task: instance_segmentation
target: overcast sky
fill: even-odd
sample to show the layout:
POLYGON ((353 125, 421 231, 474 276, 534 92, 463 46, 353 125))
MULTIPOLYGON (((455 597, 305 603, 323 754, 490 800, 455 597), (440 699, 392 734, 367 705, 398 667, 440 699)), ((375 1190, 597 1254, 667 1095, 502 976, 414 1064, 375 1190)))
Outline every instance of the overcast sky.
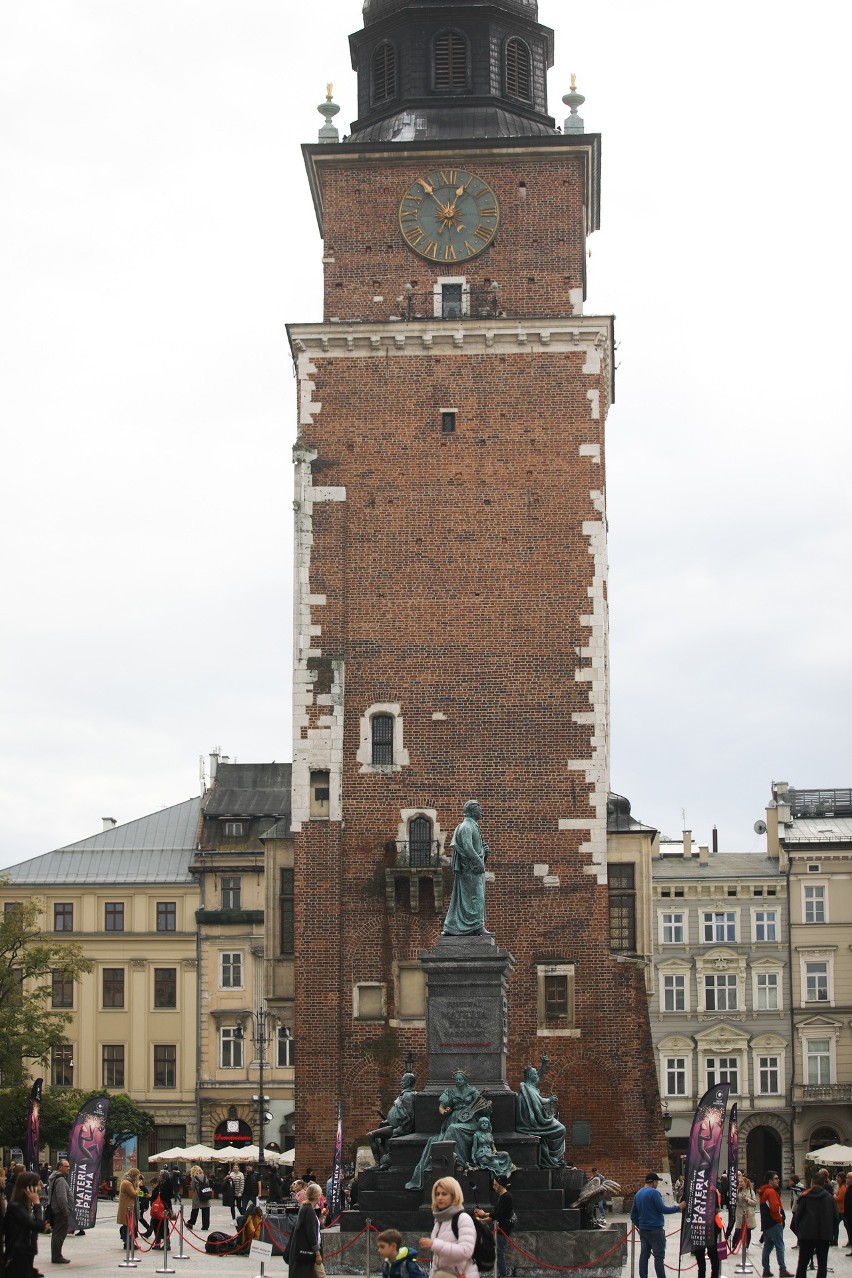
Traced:
MULTIPOLYGON (((319 241, 298 144, 316 139, 326 82, 332 79, 344 132, 357 112, 346 36, 361 25, 360 0, 7 0, 0 10, 0 420, 2 424, 2 725, 0 729, 0 866, 97 832, 105 815, 124 822, 199 793, 198 758, 216 746, 240 760, 290 759, 291 469, 295 396, 284 323, 321 318, 319 241)), ((760 850, 752 823, 762 815, 773 777, 801 786, 852 786, 852 588, 848 78, 849 16, 841 1, 740 0, 701 5, 675 0, 601 0, 584 6, 540 0, 540 18, 557 32, 549 108, 561 123, 571 71, 577 72, 587 130, 603 133, 602 229, 590 242, 588 313, 616 313, 617 400, 608 420, 613 782, 641 819, 676 835, 685 820, 703 842, 716 822, 722 850, 760 850)))

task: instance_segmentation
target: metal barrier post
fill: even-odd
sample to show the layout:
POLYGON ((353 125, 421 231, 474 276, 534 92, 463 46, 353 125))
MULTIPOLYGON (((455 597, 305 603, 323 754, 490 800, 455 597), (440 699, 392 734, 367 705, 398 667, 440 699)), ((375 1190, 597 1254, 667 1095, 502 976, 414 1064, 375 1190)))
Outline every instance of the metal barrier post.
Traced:
POLYGON ((184 1224, 183 1205, 181 1204, 179 1211, 178 1223, 179 1243, 179 1251, 177 1255, 173 1255, 172 1258, 174 1261, 190 1259, 190 1255, 184 1252, 184 1224))
POLYGON ((372 1223, 370 1218, 367 1218, 366 1223, 366 1278, 371 1278, 371 1268, 370 1264, 371 1260, 371 1227, 372 1223))
POLYGON ((135 1257, 135 1222, 132 1216, 128 1214, 126 1226, 125 1249, 125 1257, 118 1267, 136 1267, 139 1262, 135 1257))
POLYGON ((636 1230, 632 1228, 630 1236, 630 1271, 632 1278, 636 1278, 637 1273, 636 1266, 636 1230))
POLYGON ((163 1215, 163 1266, 154 1272, 165 1274, 175 1274, 175 1269, 169 1266, 170 1252, 170 1231, 169 1227, 170 1221, 168 1215, 163 1215))

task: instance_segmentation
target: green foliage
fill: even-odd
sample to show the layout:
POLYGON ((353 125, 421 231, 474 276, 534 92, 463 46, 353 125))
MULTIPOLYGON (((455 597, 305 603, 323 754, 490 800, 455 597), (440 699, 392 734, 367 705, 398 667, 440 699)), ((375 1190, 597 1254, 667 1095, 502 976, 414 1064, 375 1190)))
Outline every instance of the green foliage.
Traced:
POLYGON ((91 971, 92 965, 77 944, 46 937, 37 926, 44 902, 31 898, 0 914, 0 1078, 6 1087, 23 1083, 30 1073, 25 1061, 47 1064, 53 1047, 63 1042, 70 1014, 52 1009, 52 974, 59 970, 75 981, 81 973, 91 971))
MULTIPOLYGON (((104 1093, 97 1091, 85 1092, 77 1089, 44 1087, 40 1115, 40 1140, 43 1147, 49 1147, 53 1153, 60 1148, 67 1148, 71 1127, 78 1111, 89 1100, 104 1093)), ((152 1133, 155 1123, 154 1115, 140 1107, 125 1093, 110 1094, 110 1107, 108 1119, 108 1137, 104 1152, 104 1168, 110 1167, 113 1154, 118 1147, 134 1136, 143 1138, 152 1133)), ((28 1113, 31 1084, 10 1088, 0 1089, 0 1144, 7 1146, 19 1145, 23 1147, 28 1113)))

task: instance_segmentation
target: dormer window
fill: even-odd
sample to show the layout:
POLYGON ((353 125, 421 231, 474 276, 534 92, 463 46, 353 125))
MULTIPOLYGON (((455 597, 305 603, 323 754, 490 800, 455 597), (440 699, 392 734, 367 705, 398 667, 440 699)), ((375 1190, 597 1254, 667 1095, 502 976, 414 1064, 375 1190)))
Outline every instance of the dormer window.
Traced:
POLYGON ((530 50, 526 43, 517 37, 513 37, 507 42, 506 49, 505 77, 507 95, 515 97, 527 102, 531 101, 532 95, 532 78, 530 50))
POLYGON ((397 94, 396 69, 396 53, 394 47, 386 41, 377 46, 373 53, 371 63, 371 99, 372 105, 377 105, 395 98, 397 94))
POLYGON ((468 44, 464 35, 456 31, 444 31, 435 37, 433 52, 433 86, 437 91, 461 92, 468 88, 468 44))
POLYGON ((223 824, 223 833, 225 838, 236 838, 241 837, 244 833, 244 822, 240 821, 225 821, 223 824))

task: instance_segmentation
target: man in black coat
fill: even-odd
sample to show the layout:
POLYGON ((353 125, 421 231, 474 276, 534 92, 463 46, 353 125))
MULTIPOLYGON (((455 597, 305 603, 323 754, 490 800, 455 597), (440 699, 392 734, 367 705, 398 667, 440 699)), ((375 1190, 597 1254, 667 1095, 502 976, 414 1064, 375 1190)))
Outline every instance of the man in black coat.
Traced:
POLYGON ((794 1209, 791 1226, 798 1239, 799 1251, 796 1278, 807 1278, 807 1273, 811 1260, 815 1254, 817 1261, 817 1278, 826 1278, 829 1246, 837 1228, 838 1211, 834 1196, 826 1187, 826 1176, 819 1171, 815 1176, 810 1189, 801 1194, 794 1209))

